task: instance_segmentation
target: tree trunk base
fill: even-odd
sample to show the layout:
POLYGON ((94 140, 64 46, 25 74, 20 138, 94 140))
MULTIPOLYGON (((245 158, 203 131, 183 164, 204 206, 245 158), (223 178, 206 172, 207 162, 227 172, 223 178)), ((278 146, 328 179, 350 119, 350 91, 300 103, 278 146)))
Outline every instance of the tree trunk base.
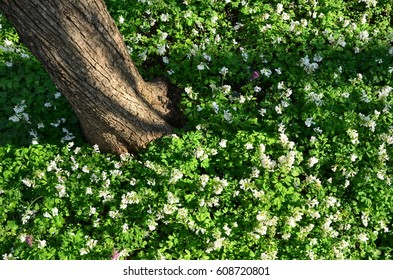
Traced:
POLYGON ((122 37, 106 8, 103 0, 58 0, 54 1, 40 0, 0 0, 0 8, 11 21, 18 32, 21 40, 44 66, 57 87, 68 100, 79 119, 85 137, 92 144, 97 144, 102 151, 118 154, 135 153, 146 147, 149 142, 172 132, 174 127, 181 127, 186 122, 177 108, 181 94, 162 79, 152 82, 145 82, 132 61, 122 37))

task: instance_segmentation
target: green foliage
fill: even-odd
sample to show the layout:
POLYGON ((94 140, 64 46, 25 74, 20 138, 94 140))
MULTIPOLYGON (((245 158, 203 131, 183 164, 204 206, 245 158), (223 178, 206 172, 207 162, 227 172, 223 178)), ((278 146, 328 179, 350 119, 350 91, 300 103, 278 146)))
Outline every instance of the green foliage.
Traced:
POLYGON ((40 65, 18 41, 18 36, 4 18, 0 19, 0 253, 4 259, 363 259, 392 259, 393 241, 391 230, 393 225, 392 152, 393 138, 392 97, 393 49, 392 8, 389 0, 317 1, 213 1, 107 0, 108 8, 119 27, 133 58, 144 77, 165 76, 183 90, 181 106, 189 121, 185 127, 150 144, 146 151, 135 157, 105 155, 84 143, 77 120, 63 96, 57 91, 40 65))

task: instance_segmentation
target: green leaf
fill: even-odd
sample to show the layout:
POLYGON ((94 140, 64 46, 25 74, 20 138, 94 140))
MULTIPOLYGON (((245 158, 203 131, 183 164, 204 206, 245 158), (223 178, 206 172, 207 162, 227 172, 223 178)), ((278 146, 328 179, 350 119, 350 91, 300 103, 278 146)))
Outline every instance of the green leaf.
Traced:
POLYGON ((15 232, 18 228, 18 226, 15 221, 7 221, 7 226, 12 230, 10 231, 15 232))

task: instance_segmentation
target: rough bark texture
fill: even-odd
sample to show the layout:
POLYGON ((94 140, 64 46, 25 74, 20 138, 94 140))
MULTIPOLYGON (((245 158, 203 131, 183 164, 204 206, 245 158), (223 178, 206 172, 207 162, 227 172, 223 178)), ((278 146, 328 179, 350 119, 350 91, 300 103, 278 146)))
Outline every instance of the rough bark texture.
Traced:
POLYGON ((124 42, 113 20, 107 10, 103 0, 0 0, 0 8, 15 27, 22 41, 45 67, 55 84, 68 100, 79 119, 85 136, 90 143, 99 145, 101 150, 119 154, 127 152, 133 153, 143 148, 151 141, 171 132, 173 128, 170 123, 173 116, 173 105, 167 96, 167 85, 163 82, 158 82, 154 84, 145 82, 139 74, 130 57, 124 42))

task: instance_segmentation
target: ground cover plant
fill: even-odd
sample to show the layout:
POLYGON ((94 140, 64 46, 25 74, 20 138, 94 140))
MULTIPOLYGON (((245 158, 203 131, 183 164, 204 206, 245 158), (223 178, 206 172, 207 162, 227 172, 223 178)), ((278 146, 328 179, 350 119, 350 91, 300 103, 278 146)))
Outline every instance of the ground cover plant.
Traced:
POLYGON ((97 146, 91 147, 84 142, 77 120, 64 97, 58 92, 41 66, 18 41, 18 37, 4 17, 0 18, 0 194, 0 253, 3 259, 391 259, 393 247, 392 229, 393 225, 392 151, 393 139, 392 109, 393 71, 393 31, 391 0, 214 1, 107 0, 107 4, 143 76, 149 78, 163 75, 182 91, 182 109, 188 120, 186 126, 150 144, 147 150, 136 156, 103 154, 97 146))

